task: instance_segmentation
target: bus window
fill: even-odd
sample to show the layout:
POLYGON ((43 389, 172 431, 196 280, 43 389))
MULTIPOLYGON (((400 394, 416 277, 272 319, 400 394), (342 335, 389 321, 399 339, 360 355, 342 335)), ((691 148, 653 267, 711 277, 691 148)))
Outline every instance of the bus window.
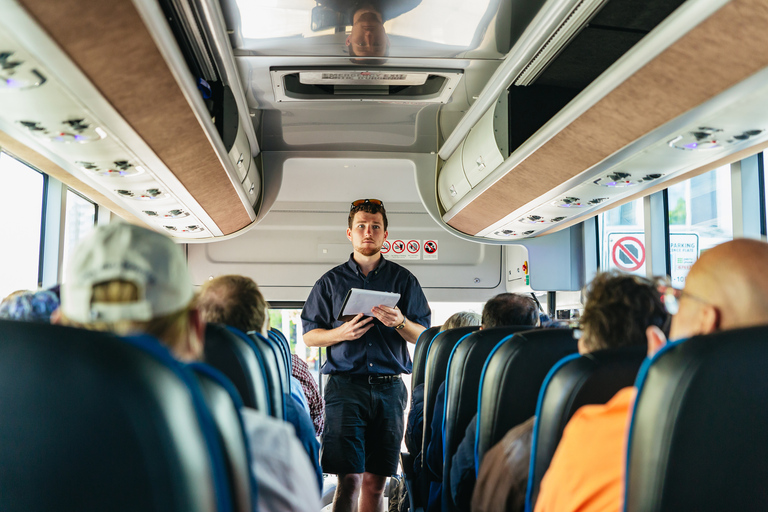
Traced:
POLYGON ((646 275, 646 264, 644 226, 644 206, 642 198, 624 204, 598 215, 600 258, 600 266, 602 271, 618 270, 639 275, 646 275))
POLYGON ((66 195, 66 211, 64 237, 63 268, 66 269, 69 256, 82 238, 94 228, 96 220, 96 205, 71 190, 67 190, 66 195))
POLYGON ((291 352, 307 363, 309 371, 318 383, 320 382, 320 368, 322 363, 321 358, 320 348, 316 347, 308 347, 304 344, 302 335, 301 312, 302 308, 269 308, 270 323, 270 327, 280 330, 289 342, 291 352))
POLYGON ((706 250, 733 238, 731 179, 730 165, 726 165, 672 186, 668 190, 670 242, 670 265, 672 282, 675 287, 683 288, 688 271, 701 253, 706 250))
POLYGON ((4 269, 0 275, 0 299, 17 290, 25 289, 34 290, 38 287, 41 237, 41 230, 44 184, 45 180, 43 175, 5 153, 0 152, 0 239, 5 250, 0 251, 0 268, 4 269))
POLYGON ((482 314, 484 302, 469 302, 465 303, 457 302, 430 302, 429 305, 432 312, 431 320, 432 326, 442 325, 449 317, 456 313, 466 311, 482 314))

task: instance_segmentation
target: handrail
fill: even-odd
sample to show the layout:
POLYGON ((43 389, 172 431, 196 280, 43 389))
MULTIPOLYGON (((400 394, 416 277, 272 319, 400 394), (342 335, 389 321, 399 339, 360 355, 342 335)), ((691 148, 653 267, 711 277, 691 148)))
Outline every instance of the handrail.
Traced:
POLYGON ((547 0, 509 52, 483 89, 477 99, 467 111, 451 134, 443 144, 438 153, 441 159, 446 160, 452 155, 472 128, 495 102, 502 92, 508 88, 536 55, 552 34, 567 18, 574 8, 578 7, 584 0, 547 0))

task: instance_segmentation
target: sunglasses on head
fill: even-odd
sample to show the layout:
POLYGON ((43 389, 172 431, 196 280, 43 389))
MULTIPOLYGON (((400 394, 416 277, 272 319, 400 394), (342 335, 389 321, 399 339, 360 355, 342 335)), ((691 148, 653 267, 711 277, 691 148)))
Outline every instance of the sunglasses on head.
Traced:
POLYGON ((367 203, 373 204, 382 207, 384 207, 383 203, 381 200, 375 199, 358 199, 360 200, 356 200, 351 203, 351 209, 361 206, 367 203))

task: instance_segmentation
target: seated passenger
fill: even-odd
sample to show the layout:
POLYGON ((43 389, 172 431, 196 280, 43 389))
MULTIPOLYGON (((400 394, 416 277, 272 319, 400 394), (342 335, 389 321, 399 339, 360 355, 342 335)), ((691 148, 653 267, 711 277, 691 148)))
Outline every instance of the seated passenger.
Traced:
POLYGON ((296 379, 301 385, 309 408, 310 415, 312 419, 316 436, 322 435, 324 428, 324 410, 325 404, 324 399, 320 393, 318 385, 314 378, 311 374, 307 363, 297 355, 292 353, 292 377, 296 379))
MULTIPOLYGON (((530 296, 511 293, 502 293, 488 300, 483 309, 481 320, 481 329, 509 326, 524 326, 537 327, 539 320, 539 311, 538 304, 530 296)), ((455 500, 457 495, 467 503, 464 510, 468 509, 475 480, 474 459, 474 446, 476 422, 476 414, 472 419, 452 461, 450 487, 455 500)), ((430 470, 442 479, 443 463, 443 436, 442 427, 445 402, 445 381, 438 390, 433 413, 430 442, 427 449, 426 462, 430 470)), ((439 507, 440 495, 438 484, 434 486, 436 494, 430 489, 431 510, 434 506, 439 507)))
MULTIPOLYGON (((652 325, 664 329, 668 329, 669 317, 664 308, 654 282, 628 274, 613 272, 598 274, 587 288, 587 299, 581 319, 582 334, 578 340, 579 354, 585 354, 599 350, 631 346, 644 346, 646 342, 646 329, 652 325)), ((524 508, 529 468, 534 416, 524 423, 512 429, 486 453, 481 464, 471 503, 471 512, 522 512, 524 508)))
POLYGON ((60 303, 58 285, 56 287, 35 292, 23 290, 18 291, 11 294, 0 302, 0 319, 41 322, 46 323, 50 322, 51 314, 58 308, 60 303))
MULTIPOLYGON (((235 275, 226 275, 217 277, 204 283, 197 298, 197 306, 203 321, 221 323, 235 328, 245 333, 255 331, 266 338, 269 320, 267 303, 255 282, 248 277, 235 275)), ((314 467, 320 489, 322 489, 323 477, 319 462, 319 453, 320 445, 315 436, 315 431, 306 400, 299 381, 291 376, 291 399, 286 399, 286 419, 293 425, 296 435, 302 443, 314 467)))
MULTIPOLYGON (((169 238, 144 228, 124 223, 112 223, 97 228, 82 241, 75 251, 62 286, 61 308, 51 317, 54 322, 95 330, 110 331, 122 336, 145 333, 154 336, 178 359, 185 362, 197 361, 203 354, 204 323, 193 303, 194 293, 183 253, 169 238)), ((319 493, 312 483, 315 479, 310 461, 288 425, 251 409, 243 408, 241 412, 246 432, 250 439, 251 469, 258 484, 258 509, 268 511, 296 511, 317 512, 320 508, 319 493)))
MULTIPOLYGON (((605 405, 585 406, 578 410, 567 425, 549 468, 543 479, 535 510, 539 512, 550 511, 564 512, 573 511, 619 510, 623 499, 623 478, 626 456, 627 428, 637 388, 629 387, 621 390, 605 405)), ((725 330, 768 324, 768 274, 754 271, 768 266, 768 244, 760 241, 741 239, 725 243, 703 253, 688 273, 684 292, 665 287, 663 301, 673 315, 669 337, 673 340, 683 340, 695 335, 725 330)), ((658 326, 649 326, 646 331, 649 357, 654 354, 667 343, 667 338, 658 326)))

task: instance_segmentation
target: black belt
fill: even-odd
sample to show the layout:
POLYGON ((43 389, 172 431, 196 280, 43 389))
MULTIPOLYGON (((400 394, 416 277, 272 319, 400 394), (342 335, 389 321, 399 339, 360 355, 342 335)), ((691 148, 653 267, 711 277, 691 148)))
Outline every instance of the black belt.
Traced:
POLYGON ((366 382, 369 384, 373 384, 388 383, 400 380, 400 375, 375 375, 371 374, 367 375, 360 375, 354 374, 356 375, 347 375, 352 381, 361 382, 366 382))

